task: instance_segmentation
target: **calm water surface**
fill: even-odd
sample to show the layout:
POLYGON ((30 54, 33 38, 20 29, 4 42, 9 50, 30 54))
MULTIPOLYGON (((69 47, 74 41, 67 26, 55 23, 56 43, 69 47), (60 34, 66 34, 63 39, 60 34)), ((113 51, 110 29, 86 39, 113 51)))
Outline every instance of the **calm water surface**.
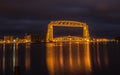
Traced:
POLYGON ((51 43, 33 44, 28 43, 26 44, 1 44, 0 47, 0 75, 120 75, 120 43, 115 42, 105 43, 107 42, 98 43, 94 43, 84 42, 80 43, 76 42, 70 42, 66 43, 51 43))

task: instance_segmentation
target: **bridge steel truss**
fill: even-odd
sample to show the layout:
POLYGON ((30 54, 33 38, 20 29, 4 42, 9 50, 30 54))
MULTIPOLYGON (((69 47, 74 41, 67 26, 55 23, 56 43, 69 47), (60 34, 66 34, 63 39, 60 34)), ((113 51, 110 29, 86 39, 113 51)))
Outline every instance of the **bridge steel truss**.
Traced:
MULTIPOLYGON (((82 27, 83 29, 83 39, 88 40, 89 40, 90 36, 89 35, 88 25, 87 24, 82 22, 72 21, 61 20, 59 21, 51 21, 48 25, 47 33, 46 38, 46 42, 54 42, 54 39, 53 34, 54 36, 53 31, 53 27, 55 26, 68 27, 82 27)), ((64 41, 64 40, 63 39, 63 41, 64 41)))

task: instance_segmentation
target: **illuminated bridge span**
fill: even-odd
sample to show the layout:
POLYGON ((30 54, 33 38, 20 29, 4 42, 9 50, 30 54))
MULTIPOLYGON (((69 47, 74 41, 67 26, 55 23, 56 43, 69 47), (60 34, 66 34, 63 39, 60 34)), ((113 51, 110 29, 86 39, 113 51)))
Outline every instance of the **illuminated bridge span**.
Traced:
POLYGON ((87 24, 82 22, 72 21, 68 21, 64 20, 66 21, 62 20, 60 21, 51 21, 48 25, 47 35, 46 38, 46 42, 55 42, 62 41, 60 42, 69 41, 89 41, 90 36, 89 38, 89 32, 87 24), (52 36, 54 35, 53 32, 53 27, 55 26, 68 27, 82 27, 83 29, 83 37, 73 36, 65 36, 61 37, 63 36, 55 38, 52 36))
POLYGON ((76 36, 63 36, 61 37, 57 37, 52 40, 55 42, 61 42, 62 41, 67 42, 71 41, 75 42, 76 40, 76 42, 83 41, 88 41, 90 40, 86 39, 76 36))

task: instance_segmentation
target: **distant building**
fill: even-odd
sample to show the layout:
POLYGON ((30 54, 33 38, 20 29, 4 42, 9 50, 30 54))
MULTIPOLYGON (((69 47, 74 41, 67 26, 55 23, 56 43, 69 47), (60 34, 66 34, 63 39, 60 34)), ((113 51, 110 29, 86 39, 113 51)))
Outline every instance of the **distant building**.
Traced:
POLYGON ((2 39, 0 39, 0 44, 3 44, 4 42, 4 40, 2 39))
POLYGON ((120 36, 116 37, 115 36, 115 40, 120 41, 120 36))
POLYGON ((42 39, 41 35, 35 34, 33 35, 26 35, 24 38, 26 43, 27 42, 34 43, 38 43, 42 41, 42 39))
POLYGON ((24 42, 31 42, 31 35, 27 35, 25 36, 24 37, 24 42))
POLYGON ((13 43, 13 41, 14 37, 12 36, 4 36, 4 42, 7 43, 13 43))

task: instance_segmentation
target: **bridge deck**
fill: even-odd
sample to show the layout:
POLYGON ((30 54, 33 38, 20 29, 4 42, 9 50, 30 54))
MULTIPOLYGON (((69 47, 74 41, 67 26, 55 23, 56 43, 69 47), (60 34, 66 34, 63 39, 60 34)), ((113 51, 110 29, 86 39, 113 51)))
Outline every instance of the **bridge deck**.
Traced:
POLYGON ((89 41, 89 39, 88 38, 84 38, 76 36, 62 36, 64 37, 59 37, 53 38, 53 42, 65 42, 74 41, 72 42, 77 41, 89 41))

